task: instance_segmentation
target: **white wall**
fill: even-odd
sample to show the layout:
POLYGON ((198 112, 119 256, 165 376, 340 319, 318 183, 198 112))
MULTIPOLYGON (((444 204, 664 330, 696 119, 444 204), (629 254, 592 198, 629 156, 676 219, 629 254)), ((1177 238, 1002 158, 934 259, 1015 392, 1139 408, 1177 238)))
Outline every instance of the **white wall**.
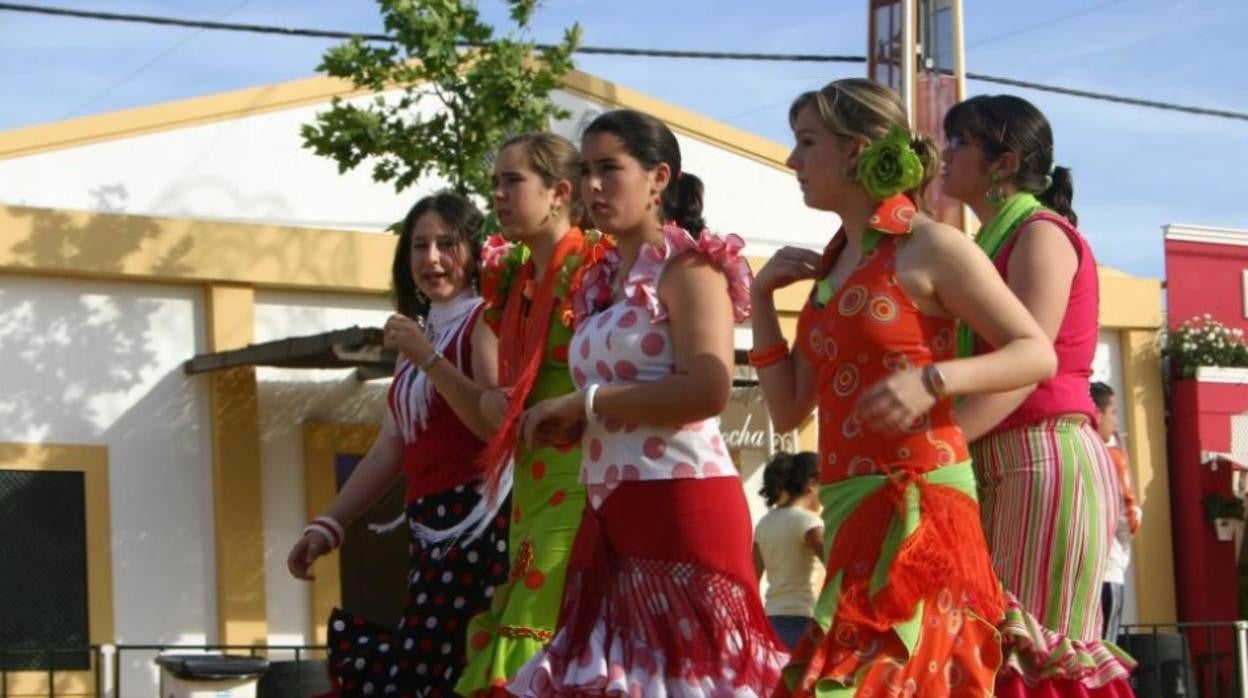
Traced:
MULTIPOLYGON (((1099 332, 1097 349, 1093 362, 1093 371, 1092 380, 1104 382, 1110 385, 1116 396, 1124 395, 1123 372, 1123 359, 1121 349, 1120 335, 1116 330, 1103 330, 1099 332)), ((1138 622, 1138 597, 1136 579, 1136 560, 1133 555, 1125 576, 1122 622, 1126 624, 1138 622)), ((1124 416, 1125 411, 1119 408, 1119 429, 1124 438, 1127 434, 1124 416)))
MULTIPOLYGON (((411 202, 440 185, 429 179, 397 196, 388 184, 374 183, 366 166, 340 175, 334 163, 303 148, 299 130, 322 106, 312 105, 190 126, 0 161, 0 203, 46 207, 361 230, 377 233, 403 216, 411 202)), ((747 253, 766 256, 785 243, 821 248, 839 225, 835 216, 806 209, 793 174, 680 133, 685 168, 705 180, 705 213, 714 231, 739 233, 748 241, 747 253)), ((556 125, 556 130, 578 142, 581 128, 606 107, 560 91, 554 100, 574 113, 571 120, 556 125)))
MULTIPOLYGON (((266 594, 270 644, 302 644, 311 640, 308 585, 292 578, 285 568, 286 556, 306 521, 304 463, 302 443, 303 422, 311 420, 379 424, 384 414, 387 381, 358 382, 353 371, 261 368, 257 370, 263 479, 266 594)), ((380 297, 274 292, 259 292, 255 303, 255 339, 261 342, 357 326, 380 327, 391 312, 388 299, 380 297)))
MULTIPOLYGON (((34 442, 107 446, 109 462, 115 629, 117 643, 215 642, 216 610, 208 397, 204 381, 184 375, 181 365, 204 345, 202 294, 197 289, 160 286, 0 275, 0 442, 34 442)), ((127 678, 150 675, 146 658, 126 664, 127 678)))
POLYGON ((162 131, 0 161, 0 203, 32 206, 344 229, 379 232, 401 217, 422 189, 414 187, 410 195, 396 196, 390 185, 373 183, 367 167, 339 175, 336 164, 303 148, 299 126, 312 120, 320 105, 307 106, 162 131))
MULTIPOLYGON (((704 210, 710 229, 721 234, 736 233, 747 241, 746 254, 767 257, 781 246, 793 244, 821 249, 836 231, 840 221, 832 214, 813 211, 805 207, 794 173, 726 150, 678 131, 677 136, 681 146, 683 169, 698 176, 705 184, 704 210)), ((555 95, 555 102, 573 114, 569 119, 557 124, 554 130, 579 145, 581 132, 593 119, 608 108, 581 97, 561 92, 555 95)))

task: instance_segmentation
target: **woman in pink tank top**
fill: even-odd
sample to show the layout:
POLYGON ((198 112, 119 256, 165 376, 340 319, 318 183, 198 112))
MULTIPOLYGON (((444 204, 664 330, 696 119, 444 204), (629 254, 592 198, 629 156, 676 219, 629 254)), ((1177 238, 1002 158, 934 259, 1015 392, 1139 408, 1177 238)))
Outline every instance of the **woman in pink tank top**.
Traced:
MULTIPOLYGON (((969 396, 957 406, 956 416, 972 448, 984 523, 994 568, 1008 593, 1009 608, 1002 631, 1007 663, 998 678, 996 694, 1007 697, 1037 695, 1106 696, 1132 695, 1126 679, 1133 663, 1121 650, 1100 640, 1101 612, 1099 595, 1118 505, 1113 493, 1114 466, 1095 429, 1096 412, 1090 398, 1089 379, 1097 342, 1098 285, 1096 264, 1089 245, 1075 228, 1070 171, 1054 165, 1052 131, 1046 119, 1034 106, 1017 96, 978 96, 954 106, 943 119, 948 144, 942 158, 943 192, 969 205, 983 225, 975 240, 1053 342, 1059 365, 1053 378, 1013 392, 969 396)), ((959 355, 975 355, 993 348, 965 326, 959 330, 959 355)))

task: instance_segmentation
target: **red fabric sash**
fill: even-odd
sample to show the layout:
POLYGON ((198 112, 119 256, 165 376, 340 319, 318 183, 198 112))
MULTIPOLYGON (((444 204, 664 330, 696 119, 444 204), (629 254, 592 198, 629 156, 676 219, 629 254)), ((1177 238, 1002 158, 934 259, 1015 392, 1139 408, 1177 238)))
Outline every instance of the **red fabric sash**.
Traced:
POLYGON ((586 240, 580 228, 571 228, 556 244, 552 257, 532 298, 532 306, 525 312, 524 292, 533 282, 534 267, 531 262, 522 266, 511 283, 499 327, 499 364, 501 385, 509 389, 508 409, 498 431, 485 448, 481 460, 486 482, 486 495, 492 499, 497 492, 504 468, 518 441, 518 425, 544 356, 550 326, 556 301, 554 288, 568 255, 582 252, 586 240))

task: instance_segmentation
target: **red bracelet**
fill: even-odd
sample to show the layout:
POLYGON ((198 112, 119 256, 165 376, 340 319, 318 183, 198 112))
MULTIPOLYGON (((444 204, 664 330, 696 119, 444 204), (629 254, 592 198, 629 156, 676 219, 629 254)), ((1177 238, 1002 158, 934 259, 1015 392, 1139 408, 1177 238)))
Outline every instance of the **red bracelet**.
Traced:
POLYGON ((748 352, 748 361, 751 366, 756 369, 760 369, 768 367, 783 361, 789 357, 789 348, 786 341, 782 340, 777 343, 769 347, 762 349, 753 349, 748 352))

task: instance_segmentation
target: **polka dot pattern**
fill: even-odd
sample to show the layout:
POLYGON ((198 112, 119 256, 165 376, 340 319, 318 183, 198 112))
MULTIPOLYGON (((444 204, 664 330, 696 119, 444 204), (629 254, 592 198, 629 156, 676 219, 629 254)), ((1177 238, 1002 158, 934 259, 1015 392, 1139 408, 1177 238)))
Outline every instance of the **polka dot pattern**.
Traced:
MULTIPOLYGON (((452 548, 445 554, 427 549, 414 539, 409 548, 410 567, 422 573, 410 575, 402 618, 390 629, 335 608, 329 623, 330 670, 337 675, 346 695, 450 695, 464 664, 464 656, 469 640, 464 633, 470 617, 487 609, 495 588, 507 579, 507 545, 509 512, 505 511, 477 540, 462 548, 452 548)), ((463 511, 472 510, 479 497, 474 488, 457 487, 453 490, 427 495, 407 505, 407 519, 435 528, 446 528, 460 521, 463 511)), ((470 641, 475 644, 483 641, 479 634, 470 641)))
MULTIPOLYGON (((583 478, 588 488, 590 504, 597 508, 620 481, 737 476, 721 436, 718 419, 709 419, 677 427, 660 427, 630 423, 611 417, 601 417, 589 420, 582 438, 586 459, 583 465, 583 478)), ((571 374, 578 390, 592 383, 603 385, 633 384, 659 381, 671 375, 676 366, 667 314, 661 305, 659 318, 646 305, 625 300, 580 323, 572 340, 571 374)), ((645 293, 657 298, 657 289, 647 288, 645 293)))

